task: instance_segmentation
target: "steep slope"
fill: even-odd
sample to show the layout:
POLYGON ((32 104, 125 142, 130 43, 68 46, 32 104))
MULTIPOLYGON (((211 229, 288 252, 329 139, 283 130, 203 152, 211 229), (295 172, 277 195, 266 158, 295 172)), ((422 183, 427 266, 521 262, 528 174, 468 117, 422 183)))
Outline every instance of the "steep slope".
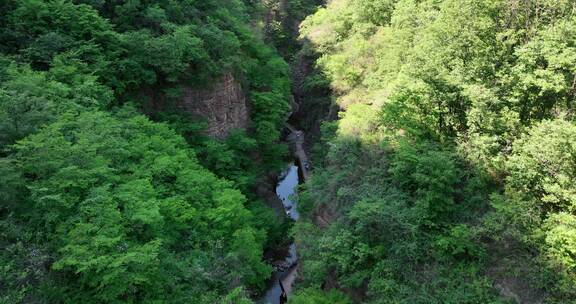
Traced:
POLYGON ((574 93, 574 3, 563 1, 487 1, 335 0, 306 20, 302 27, 302 36, 320 56, 316 64, 328 79, 342 112, 337 123, 325 125, 315 164, 316 169, 300 197, 302 219, 295 227, 302 268, 301 294, 292 303, 347 302, 333 294, 324 294, 318 289, 343 291, 356 303, 568 303, 574 300, 575 273, 573 251, 574 161, 574 93))
POLYGON ((272 269, 263 262, 263 251, 283 241, 287 228, 259 196, 257 178, 281 166, 287 148, 280 141, 280 133, 289 110, 290 92, 289 67, 275 51, 255 36, 250 20, 262 9, 259 3, 251 1, 158 1, 10 0, 0 2, 0 185, 0 303, 218 303, 249 303, 248 296, 260 292, 272 269), (139 114, 144 111, 154 122, 139 114))

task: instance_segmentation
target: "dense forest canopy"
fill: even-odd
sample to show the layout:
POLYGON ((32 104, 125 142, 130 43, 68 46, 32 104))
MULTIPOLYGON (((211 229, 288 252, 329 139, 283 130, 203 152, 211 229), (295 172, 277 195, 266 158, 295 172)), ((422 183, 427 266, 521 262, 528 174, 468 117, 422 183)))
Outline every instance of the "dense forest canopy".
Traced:
POLYGON ((8 86, 2 93, 16 105, 3 107, 0 115, 13 119, 20 117, 31 122, 22 126, 8 123, 1 129, 7 145, 47 122, 57 113, 68 109, 62 104, 72 102, 79 106, 99 107, 105 109, 130 101, 144 103, 139 94, 144 87, 163 91, 166 97, 178 98, 182 85, 205 86, 223 72, 232 71, 246 80, 252 102, 255 136, 268 163, 278 162, 277 155, 283 151, 275 144, 288 108, 289 94, 288 66, 275 52, 254 36, 248 24, 250 13, 259 9, 236 0, 222 4, 217 1, 131 1, 127 2, 105 1, 10 1, 3 2, 0 20, 2 27, 0 51, 4 62, 3 81, 17 84, 31 81, 41 87, 44 78, 51 93, 32 88, 24 90, 8 86), (38 94, 51 94, 66 100, 54 107, 52 97, 46 102, 27 100, 23 110, 14 109, 23 102, 15 102, 23 94, 32 94, 35 100, 38 94))
POLYGON ((4 0, 0 6, 0 303, 253 303, 263 291, 274 268, 262 258, 294 238, 298 252, 298 279, 288 303, 411 303, 571 303, 576 301, 576 126, 574 115, 576 92, 576 2, 567 0, 288 0, 4 0), (286 120, 308 132, 306 144, 312 158, 311 178, 299 187, 298 206, 302 218, 294 225, 273 211, 261 195, 262 180, 278 172, 288 157, 287 145, 280 141, 286 120), (246 129, 231 130, 225 139, 207 136, 206 121, 188 116, 176 105, 189 90, 209 90, 224 75, 233 75, 246 97, 250 122, 246 129))
MULTIPOLYGON (((576 272, 574 254, 576 237, 574 209, 576 202, 576 126, 574 122, 576 34, 575 3, 571 1, 446 0, 442 1, 388 0, 334 0, 305 20, 301 28, 302 38, 308 41, 306 52, 316 53, 318 68, 328 80, 343 113, 337 122, 325 123, 318 161, 323 165, 306 185, 301 200, 307 220, 297 224, 295 228, 302 259, 303 287, 326 287, 326 276, 331 285, 345 292, 355 301, 370 303, 570 303, 575 300, 576 272)), ((306 289, 300 303, 306 303, 304 295, 314 296, 314 289, 306 289)))
POLYGON ((279 141, 281 129, 289 109, 290 93, 289 67, 285 61, 258 36, 259 27, 252 24, 252 19, 259 18, 265 9, 258 1, 207 1, 7 0, 0 3, 0 236, 0 303, 239 303, 262 289, 273 268, 262 260, 264 248, 273 246, 285 229, 272 211, 250 190, 259 175, 279 168, 286 149, 279 141), (224 73, 232 73, 242 84, 250 105, 251 124, 248 130, 234 130, 226 140, 208 138, 203 131, 204 122, 191 119, 170 106, 170 102, 181 97, 183 87, 207 88, 224 73), (149 101, 143 93, 151 90, 168 104, 148 119, 137 110, 146 108, 149 101))

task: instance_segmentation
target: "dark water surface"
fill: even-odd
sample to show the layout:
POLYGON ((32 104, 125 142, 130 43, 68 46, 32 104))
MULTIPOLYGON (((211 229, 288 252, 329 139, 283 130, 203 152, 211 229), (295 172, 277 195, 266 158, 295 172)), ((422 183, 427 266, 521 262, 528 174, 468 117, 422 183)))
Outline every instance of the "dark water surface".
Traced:
MULTIPOLYGON (((295 244, 291 244, 289 248, 289 254, 285 257, 283 265, 287 265, 286 269, 280 269, 273 274, 273 279, 272 284, 265 294, 260 303, 275 304, 279 304, 281 292, 279 281, 282 281, 284 287, 288 295, 291 293, 293 283, 297 274, 296 268, 297 258, 297 253, 295 244)), ((298 220, 299 216, 297 209, 296 203, 293 199, 296 193, 299 182, 298 167, 293 164, 292 163, 288 169, 284 172, 282 174, 276 189, 276 193, 282 202, 284 206, 285 211, 290 218, 294 220, 298 220)))

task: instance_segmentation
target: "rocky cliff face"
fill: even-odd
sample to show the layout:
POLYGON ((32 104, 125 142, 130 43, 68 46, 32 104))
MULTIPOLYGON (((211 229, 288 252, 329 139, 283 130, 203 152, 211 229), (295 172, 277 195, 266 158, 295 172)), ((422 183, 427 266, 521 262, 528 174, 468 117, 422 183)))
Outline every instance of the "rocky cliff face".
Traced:
POLYGON ((196 119, 205 119, 208 124, 207 132, 209 136, 220 138, 224 138, 229 134, 231 130, 239 128, 247 128, 249 121, 249 114, 245 95, 240 84, 231 73, 227 73, 214 81, 211 87, 206 89, 196 89, 184 86, 183 95, 176 103, 176 107, 187 113, 196 119))

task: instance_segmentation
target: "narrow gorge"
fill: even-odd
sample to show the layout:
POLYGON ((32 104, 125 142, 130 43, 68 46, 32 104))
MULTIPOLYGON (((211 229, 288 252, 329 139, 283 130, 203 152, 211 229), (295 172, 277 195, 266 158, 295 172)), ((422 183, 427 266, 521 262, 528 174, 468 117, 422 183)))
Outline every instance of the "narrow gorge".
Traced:
POLYGON ((576 304, 576 0, 1 0, 0 11, 0 304, 425 304, 576 304))

